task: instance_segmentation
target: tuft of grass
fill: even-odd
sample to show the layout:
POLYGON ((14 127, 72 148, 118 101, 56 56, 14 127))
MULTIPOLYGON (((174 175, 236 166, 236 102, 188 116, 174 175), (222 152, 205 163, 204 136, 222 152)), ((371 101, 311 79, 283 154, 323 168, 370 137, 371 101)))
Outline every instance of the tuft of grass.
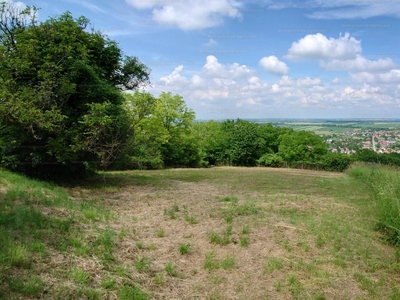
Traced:
POLYGON ((240 240, 240 246, 243 247, 248 247, 249 241, 248 243, 248 238, 246 235, 245 237, 241 237, 240 240))
POLYGON ((84 285, 88 284, 91 280, 91 279, 90 275, 80 268, 74 267, 70 270, 69 277, 70 279, 75 282, 75 283, 84 285))
POLYGON ((210 252, 205 254, 205 258, 204 269, 208 270, 212 270, 217 269, 220 267, 220 263, 219 261, 215 259, 215 252, 213 251, 210 252))
POLYGON ((106 277, 102 279, 101 286, 102 288, 111 290, 114 289, 115 283, 116 285, 116 280, 113 278, 110 277, 106 277))
POLYGON ((177 270, 176 264, 175 266, 174 264, 169 262, 170 263, 167 263, 164 269, 169 276, 174 277, 181 277, 181 276, 177 270))
POLYGON ((156 234, 157 237, 161 238, 165 236, 165 233, 164 229, 160 228, 161 229, 157 229, 156 234))
POLYGON ((219 234, 215 232, 210 232, 209 235, 210 243, 214 244, 225 245, 226 245, 230 243, 230 236, 232 233, 232 226, 228 226, 225 231, 220 234, 219 234))
POLYGON ((131 285, 125 284, 127 285, 124 285, 118 289, 117 294, 119 300, 133 300, 131 299, 140 300, 146 300, 150 298, 150 295, 149 295, 141 290, 137 287, 131 285))
POLYGON ((175 214, 180 211, 179 206, 176 204, 174 204, 171 208, 167 209, 164 209, 164 215, 168 215, 171 219, 175 219, 176 217, 176 215, 175 214))
POLYGON ((227 255, 220 263, 220 266, 225 270, 234 268, 236 263, 235 262, 235 258, 232 256, 227 255))
POLYGON ((135 268, 140 272, 148 272, 150 269, 152 262, 149 258, 145 257, 142 257, 136 261, 135 264, 135 268))
POLYGON ((269 257, 271 258, 267 258, 264 264, 264 274, 270 274, 274 272, 275 270, 279 270, 282 269, 283 265, 280 259, 275 257, 269 257))
POLYGON ((179 247, 179 253, 182 255, 188 254, 190 250, 191 246, 191 244, 189 243, 185 244, 180 244, 179 247))

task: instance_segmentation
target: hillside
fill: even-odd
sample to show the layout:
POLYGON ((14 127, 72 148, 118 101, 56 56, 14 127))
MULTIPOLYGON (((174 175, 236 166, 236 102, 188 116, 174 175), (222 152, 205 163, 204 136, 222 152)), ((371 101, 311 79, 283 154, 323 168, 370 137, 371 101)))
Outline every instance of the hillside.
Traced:
POLYGON ((173 169, 150 171, 110 172, 73 187, 62 187, 32 180, 0 170, 0 299, 295 299, 400 299, 399 250, 385 242, 385 236, 375 230, 374 213, 375 201, 369 185, 347 174, 288 169, 218 167, 206 169, 173 169))

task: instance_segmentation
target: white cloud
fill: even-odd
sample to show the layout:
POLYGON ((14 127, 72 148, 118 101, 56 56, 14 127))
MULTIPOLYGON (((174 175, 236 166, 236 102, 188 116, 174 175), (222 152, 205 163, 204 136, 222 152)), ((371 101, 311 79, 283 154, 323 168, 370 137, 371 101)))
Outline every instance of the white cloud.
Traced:
POLYGON ((359 72, 351 75, 352 82, 343 87, 342 79, 338 77, 324 81, 318 77, 304 77, 296 78, 284 75, 278 79, 266 81, 259 78, 254 70, 237 62, 229 63, 220 63, 216 56, 209 55, 202 68, 187 70, 191 77, 187 78, 183 75, 184 65, 177 66, 169 75, 161 77, 152 90, 157 92, 168 91, 182 95, 189 105, 200 113, 200 118, 225 118, 221 115, 226 112, 226 117, 238 117, 238 114, 257 114, 261 117, 263 112, 270 113, 269 117, 277 116, 270 114, 271 110, 284 112, 284 117, 290 111, 294 117, 298 110, 307 109, 330 116, 333 111, 341 110, 344 115, 375 107, 384 107, 391 110, 398 109, 400 102, 400 70, 394 69, 388 72, 378 73, 359 72))
POLYGON ((279 75, 287 74, 289 72, 289 68, 284 62, 280 61, 279 60, 276 56, 268 56, 270 57, 265 57, 260 60, 259 63, 265 70, 271 73, 279 75))
POLYGON ((210 40, 204 45, 207 46, 212 46, 217 44, 217 43, 214 39, 210 38, 210 40))
POLYGON ((320 66, 325 69, 330 70, 344 70, 354 72, 380 72, 390 70, 397 66, 393 60, 389 58, 383 59, 379 59, 374 61, 366 59, 361 54, 356 54, 356 58, 349 60, 339 60, 335 59, 328 62, 322 61, 320 62, 320 66))
POLYGON ((206 64, 203 66, 202 71, 203 74, 209 77, 214 77, 234 79, 246 77, 250 76, 253 72, 245 65, 240 65, 237 63, 223 65, 223 64, 219 63, 217 58, 213 55, 209 55, 206 59, 206 64))
POLYGON ((160 80, 163 84, 168 85, 182 85, 187 83, 188 81, 188 79, 180 74, 180 73, 183 69, 183 65, 179 65, 181 66, 176 67, 172 73, 164 77, 161 77, 160 80))
POLYGON ((234 1, 226 0, 126 0, 126 2, 139 9, 152 9, 153 20, 162 24, 166 24, 175 25, 184 30, 192 30, 213 27, 219 25, 223 22, 223 17, 240 18, 241 14, 234 4, 234 1))
POLYGON ((393 69, 389 71, 389 72, 376 74, 368 72, 363 72, 352 74, 350 74, 353 81, 358 82, 366 82, 376 84, 391 84, 395 83, 400 84, 400 70, 398 69, 393 69))
POLYGON ((361 53, 361 41, 357 40, 348 33, 336 39, 332 38, 328 38, 324 35, 320 33, 308 35, 293 43, 286 56, 287 59, 296 60, 301 60, 306 58, 317 59, 348 59, 355 58, 357 53, 361 53))

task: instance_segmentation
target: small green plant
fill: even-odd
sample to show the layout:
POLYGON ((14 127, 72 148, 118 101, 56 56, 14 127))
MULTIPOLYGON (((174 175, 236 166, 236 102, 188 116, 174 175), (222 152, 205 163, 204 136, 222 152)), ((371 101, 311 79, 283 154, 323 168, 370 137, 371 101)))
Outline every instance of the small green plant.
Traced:
POLYGON ((188 223, 193 225, 199 223, 198 219, 194 216, 190 216, 187 214, 185 214, 185 219, 188 223))
POLYGON ((165 281, 164 276, 163 274, 157 274, 153 279, 153 283, 157 285, 165 285, 165 281))
POLYGON ((215 253, 216 252, 212 251, 206 254, 205 253, 205 258, 204 269, 211 270, 217 269, 221 266, 220 265, 219 261, 215 259, 215 253))
POLYGON ((156 231, 156 236, 160 238, 161 238, 165 236, 165 232, 164 229, 161 228, 156 231))
POLYGON ((86 290, 86 295, 87 299, 93 300, 97 300, 101 299, 102 294, 101 291, 94 289, 90 288, 86 290))
POLYGON ((245 226, 242 230, 242 234, 249 234, 250 232, 250 227, 249 226, 245 226))
POLYGON ((228 226, 225 231, 221 234, 216 233, 214 232, 210 232, 209 235, 210 243, 222 245, 226 245, 230 243, 230 236, 232 233, 232 226, 228 226))
POLYGON ((142 257, 136 261, 135 265, 136 269, 140 272, 148 272, 150 269, 151 263, 152 263, 150 259, 146 257, 142 257))
POLYGON ((175 269, 177 269, 176 265, 173 265, 175 264, 168 262, 170 263, 167 263, 164 269, 169 276, 174 277, 179 277, 179 274, 177 270, 175 269))
POLYGON ((178 212, 179 212, 179 206, 175 204, 169 209, 164 209, 164 215, 168 215, 171 219, 175 219, 176 217, 175 213, 178 212))
POLYGON ((141 250, 142 249, 144 249, 144 243, 142 242, 137 242, 136 245, 137 248, 141 250))
POLYGON ((274 270, 278 270, 282 268, 283 266, 281 261, 279 258, 271 257, 272 258, 267 258, 264 265, 264 272, 265 274, 269 274, 273 272, 274 270))
POLYGON ((150 298, 150 296, 142 291, 138 288, 134 286, 125 284, 121 287, 120 288, 117 292, 118 299, 121 300, 133 300, 131 299, 140 300, 146 300, 150 298))
POLYGON ((191 247, 191 244, 189 243, 185 244, 180 244, 179 247, 179 253, 182 255, 188 254, 191 247))
POLYGON ((224 269, 225 269, 225 270, 234 268, 235 264, 235 258, 232 256, 228 256, 226 257, 220 262, 220 266, 224 269))
POLYGON ((90 275, 83 270, 79 268, 73 267, 70 271, 69 278, 78 284, 82 284, 84 285, 89 283, 91 279, 90 275))
POLYGON ((248 237, 241 237, 240 240, 240 246, 243 247, 248 247, 248 237))
POLYGON ((113 289, 115 285, 116 281, 116 280, 110 277, 107 277, 103 279, 101 283, 102 288, 107 289, 113 289))

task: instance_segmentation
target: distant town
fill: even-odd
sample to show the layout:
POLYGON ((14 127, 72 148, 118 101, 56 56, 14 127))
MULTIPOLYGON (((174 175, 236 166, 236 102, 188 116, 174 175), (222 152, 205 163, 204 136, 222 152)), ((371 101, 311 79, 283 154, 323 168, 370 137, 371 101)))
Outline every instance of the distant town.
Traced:
POLYGON ((311 131, 318 135, 326 141, 331 152, 349 154, 353 154, 362 149, 369 149, 379 153, 400 153, 400 120, 266 120, 260 119, 251 121, 263 124, 270 123, 275 126, 292 127, 295 131, 300 130, 311 131))

